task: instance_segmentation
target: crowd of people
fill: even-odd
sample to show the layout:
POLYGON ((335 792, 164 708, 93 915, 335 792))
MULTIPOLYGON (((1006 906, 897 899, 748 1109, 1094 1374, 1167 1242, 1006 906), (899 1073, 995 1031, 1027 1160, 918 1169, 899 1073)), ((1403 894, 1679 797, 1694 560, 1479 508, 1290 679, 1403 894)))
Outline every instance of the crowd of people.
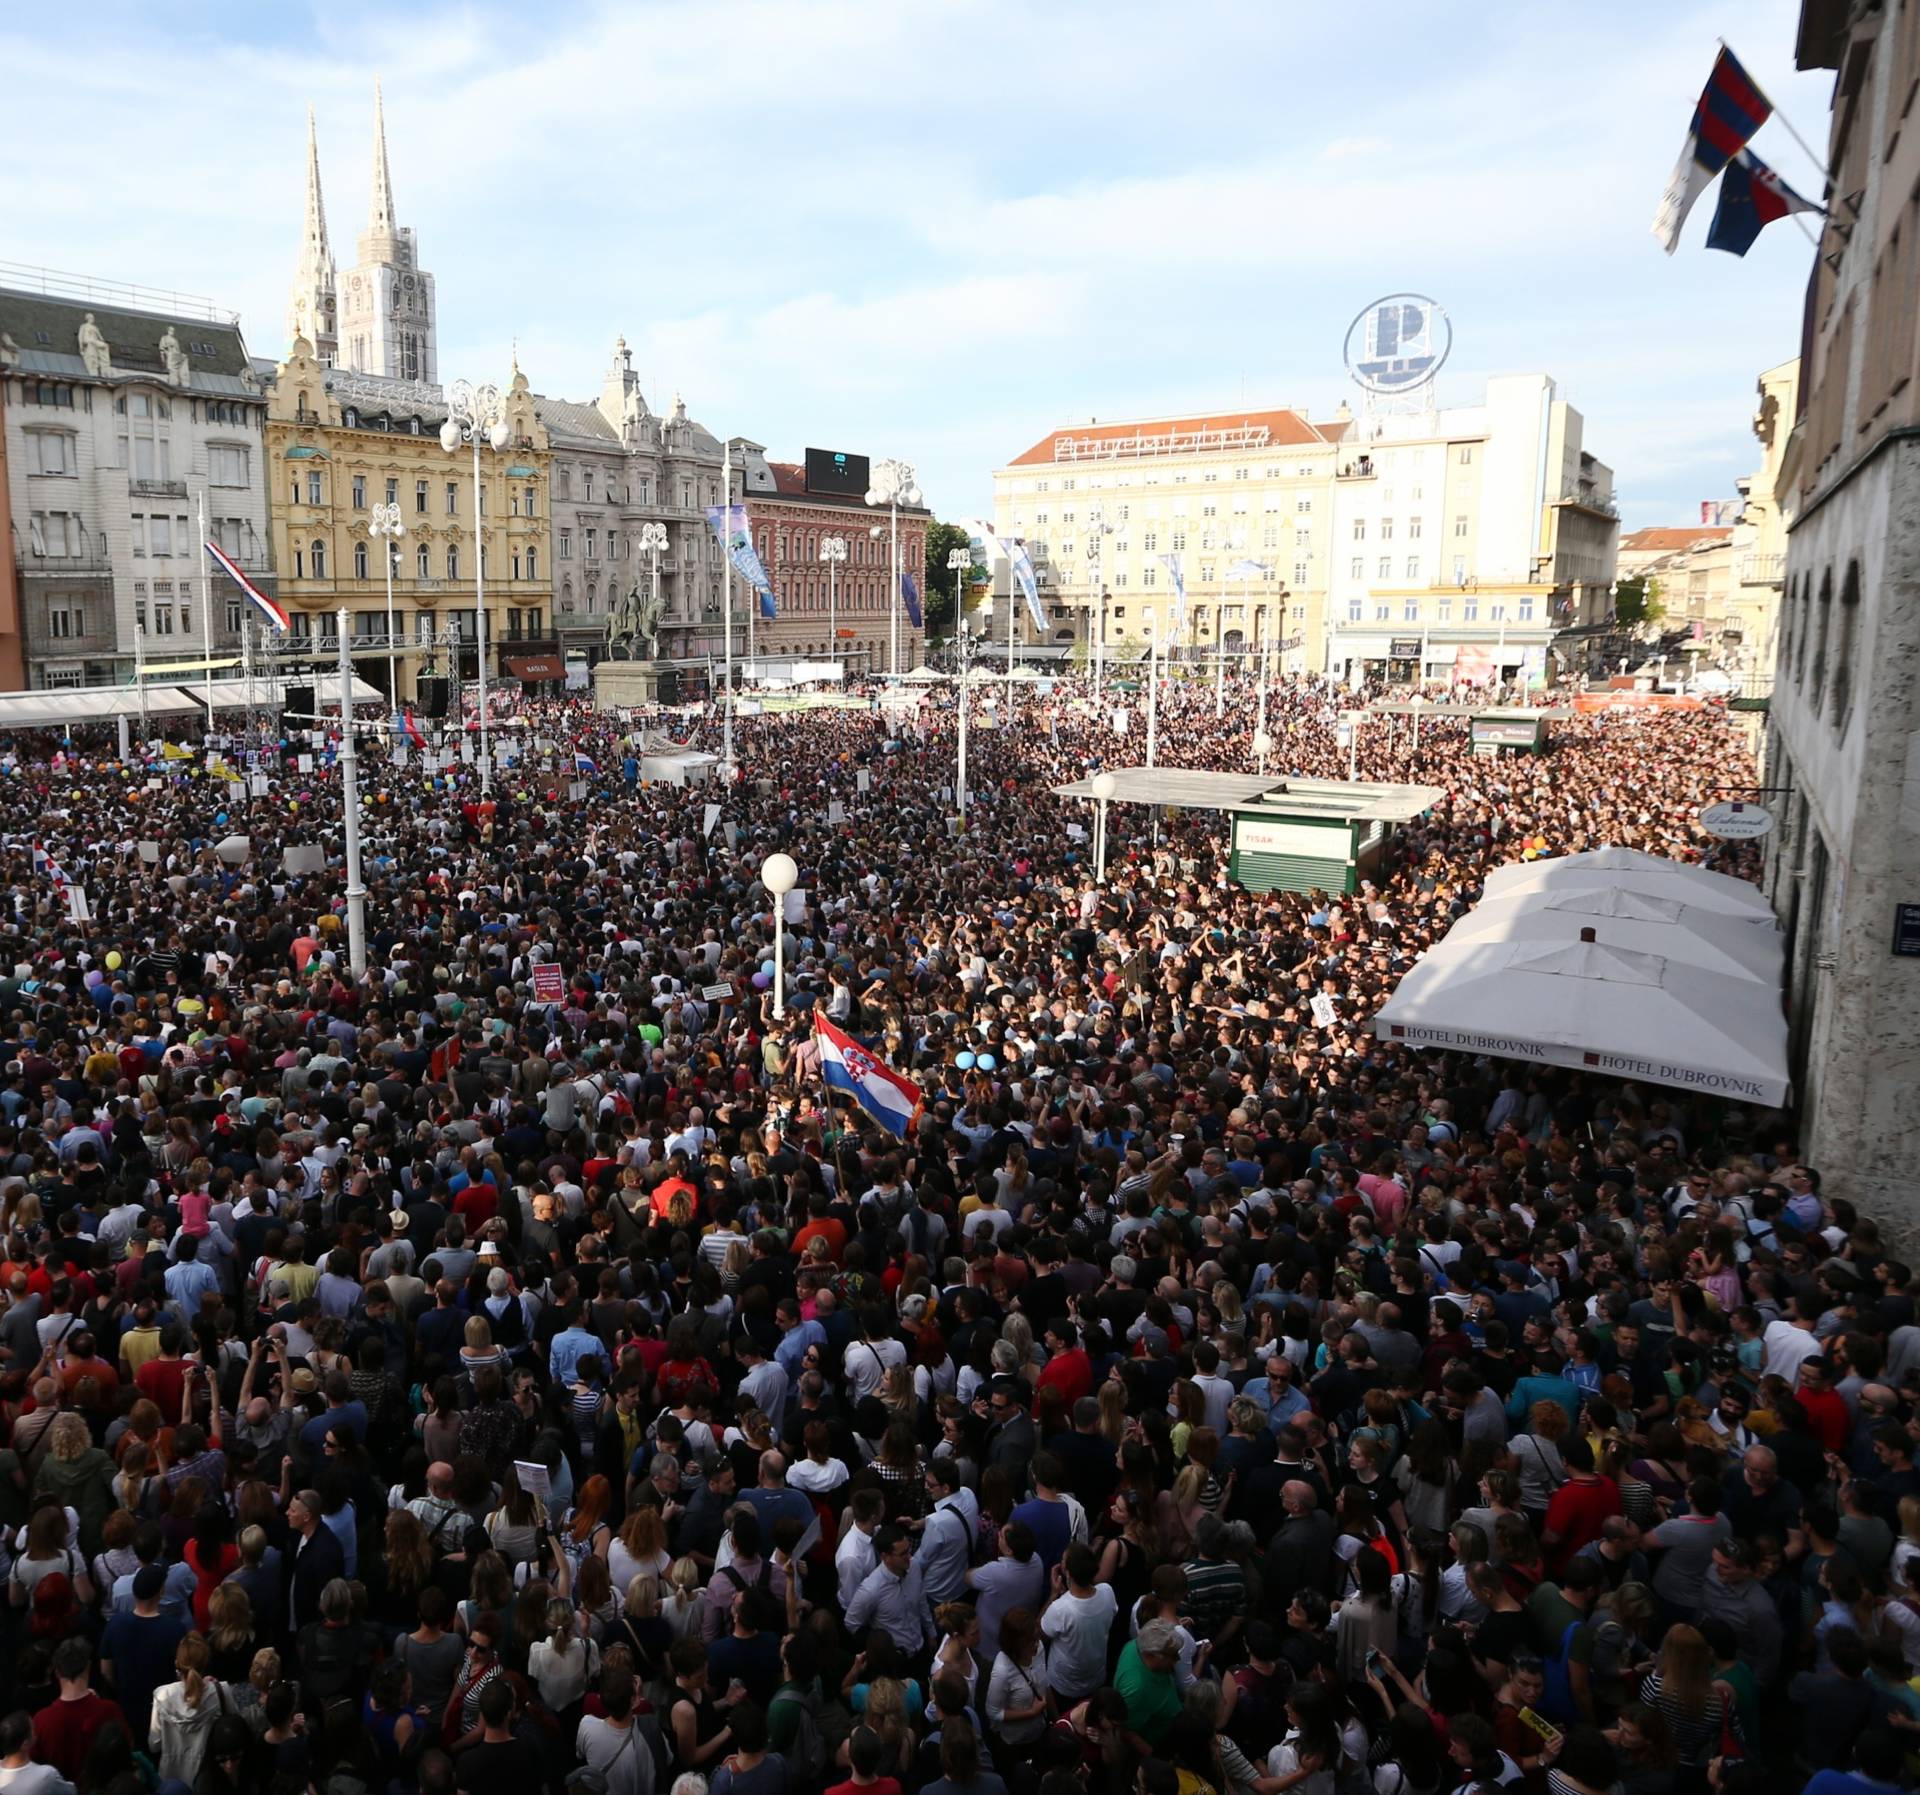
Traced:
MULTIPOLYGON (((1749 870, 1694 826, 1714 788, 1751 780, 1740 721, 1712 709, 1556 722, 1545 756, 1474 757, 1460 720, 1369 721, 1355 752, 1363 775, 1442 788, 1376 883, 1349 893, 1249 893, 1230 881, 1216 818, 1113 811, 1106 881, 1092 878, 1089 819, 1050 788, 1141 754, 1074 678, 1044 690, 975 689, 970 810, 954 820, 952 693, 909 713, 829 709, 739 719, 736 778, 683 788, 626 781, 625 723, 574 703, 524 703, 519 761, 483 795, 466 763, 427 773, 364 746, 368 973, 350 971, 335 779, 270 754, 264 791, 155 752, 123 766, 109 741, 20 737, 0 751, 0 835, 12 904, 0 925, 0 1515, 8 1638, 0 1790, 639 1795, 1699 1795, 1788 1787, 1857 1795, 1901 1782, 1920 1739, 1920 1343, 1909 1269, 1796 1152, 1789 1119, 1708 1099, 1374 1041, 1371 1014, 1503 860, 1617 843, 1749 870), (904 1136, 822 1087, 818 1014, 922 1089, 904 1136), (765 855, 799 864, 777 989, 765 855), (319 847, 321 871, 288 873, 290 847, 319 847)), ((1157 722, 1165 761, 1247 769, 1256 697, 1169 681, 1157 722)), ((1276 771, 1345 777, 1338 691, 1304 678, 1268 695, 1276 771)))

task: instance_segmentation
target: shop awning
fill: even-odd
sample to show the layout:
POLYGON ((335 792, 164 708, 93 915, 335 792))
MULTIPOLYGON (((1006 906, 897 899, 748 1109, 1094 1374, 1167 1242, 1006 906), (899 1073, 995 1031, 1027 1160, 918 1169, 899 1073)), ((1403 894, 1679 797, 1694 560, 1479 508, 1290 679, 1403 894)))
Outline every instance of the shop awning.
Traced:
POLYGON ((507 657, 505 663, 508 673, 525 682, 530 683, 564 679, 566 675, 564 663, 559 657, 550 655, 507 657))

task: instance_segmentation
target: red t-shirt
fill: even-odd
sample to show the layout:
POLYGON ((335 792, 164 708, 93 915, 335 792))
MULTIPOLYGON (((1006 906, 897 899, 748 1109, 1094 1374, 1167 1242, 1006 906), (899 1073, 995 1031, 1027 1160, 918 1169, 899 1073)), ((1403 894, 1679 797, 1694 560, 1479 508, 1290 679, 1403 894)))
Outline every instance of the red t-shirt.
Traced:
POLYGON ((825 1795, 902 1795, 901 1786, 897 1779, 890 1777, 877 1777, 873 1781, 864 1783, 850 1780, 832 1786, 825 1791, 825 1795))
POLYGON ((1036 1379, 1038 1387, 1056 1386, 1061 1390, 1066 1399, 1069 1410, 1082 1397, 1090 1394, 1092 1386, 1092 1371, 1090 1361, 1084 1349, 1076 1347, 1047 1362, 1036 1379))
POLYGON ((157 1404, 165 1423, 172 1424, 180 1416, 186 1362, 178 1358, 153 1358, 141 1367, 135 1377, 135 1383, 141 1395, 157 1404))
POLYGON ((1829 1389, 1816 1393, 1801 1387, 1794 1392, 1806 1413, 1810 1427, 1826 1453, 1838 1453, 1843 1451, 1850 1432, 1850 1417, 1845 1401, 1836 1391, 1829 1389))
POLYGON ((1552 1570, 1558 1574, 1575 1553, 1600 1536, 1605 1519, 1623 1512, 1618 1486, 1603 1478, 1581 1479, 1576 1477, 1560 1487, 1549 1501, 1544 1530, 1560 1537, 1550 1553, 1552 1570))
POLYGON ((109 1721, 127 1724, 118 1703, 91 1691, 78 1701, 56 1700, 34 1714, 32 1723, 37 1757, 73 1783, 79 1780, 94 1734, 109 1721))

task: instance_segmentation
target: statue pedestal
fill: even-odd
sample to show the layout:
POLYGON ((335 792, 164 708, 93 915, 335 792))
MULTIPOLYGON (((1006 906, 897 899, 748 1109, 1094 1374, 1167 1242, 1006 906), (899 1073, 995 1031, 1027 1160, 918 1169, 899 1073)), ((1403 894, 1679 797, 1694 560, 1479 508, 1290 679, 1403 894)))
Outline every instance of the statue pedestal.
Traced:
POLYGON ((609 710, 655 704, 659 699, 662 670, 652 661, 604 660, 592 669, 596 709, 609 710))

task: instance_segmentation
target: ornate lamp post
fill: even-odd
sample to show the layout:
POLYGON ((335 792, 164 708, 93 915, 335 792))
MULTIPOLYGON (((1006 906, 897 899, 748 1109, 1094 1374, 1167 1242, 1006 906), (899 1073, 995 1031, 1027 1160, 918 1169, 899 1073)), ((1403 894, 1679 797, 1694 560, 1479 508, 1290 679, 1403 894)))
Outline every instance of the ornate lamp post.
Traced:
POLYGON ((670 547, 666 525, 656 520, 644 523, 639 531, 638 544, 641 551, 648 554, 651 560, 652 601, 651 611, 657 633, 661 616, 660 569, 660 556, 670 547))
POLYGON ((829 658, 838 658, 837 613, 837 567, 847 561, 848 547, 845 537, 827 535, 820 542, 819 559, 829 570, 829 658))
MULTIPOLYGON (((400 506, 395 503, 375 503, 370 509, 367 530, 370 538, 381 543, 385 570, 387 629, 389 652, 389 700, 397 708, 400 702, 393 594, 394 561, 398 552, 398 542, 406 533, 400 506)), ((398 738, 396 734, 394 752, 398 753, 398 738)))
POLYGON ((505 449, 511 436, 499 387, 490 383, 478 386, 461 379, 448 388, 449 416, 440 433, 443 450, 456 454, 463 442, 472 444, 473 463, 475 543, 475 576, 481 793, 490 794, 492 774, 487 689, 487 639, 484 588, 484 520, 482 512, 480 452, 483 439, 497 451, 505 449))
POLYGON ((885 459, 873 464, 870 475, 872 483, 866 495, 866 502, 872 506, 885 505, 889 510, 890 527, 889 648, 889 676, 898 678, 898 622, 900 599, 898 512, 900 505, 917 506, 922 498, 911 465, 896 459, 885 459))

